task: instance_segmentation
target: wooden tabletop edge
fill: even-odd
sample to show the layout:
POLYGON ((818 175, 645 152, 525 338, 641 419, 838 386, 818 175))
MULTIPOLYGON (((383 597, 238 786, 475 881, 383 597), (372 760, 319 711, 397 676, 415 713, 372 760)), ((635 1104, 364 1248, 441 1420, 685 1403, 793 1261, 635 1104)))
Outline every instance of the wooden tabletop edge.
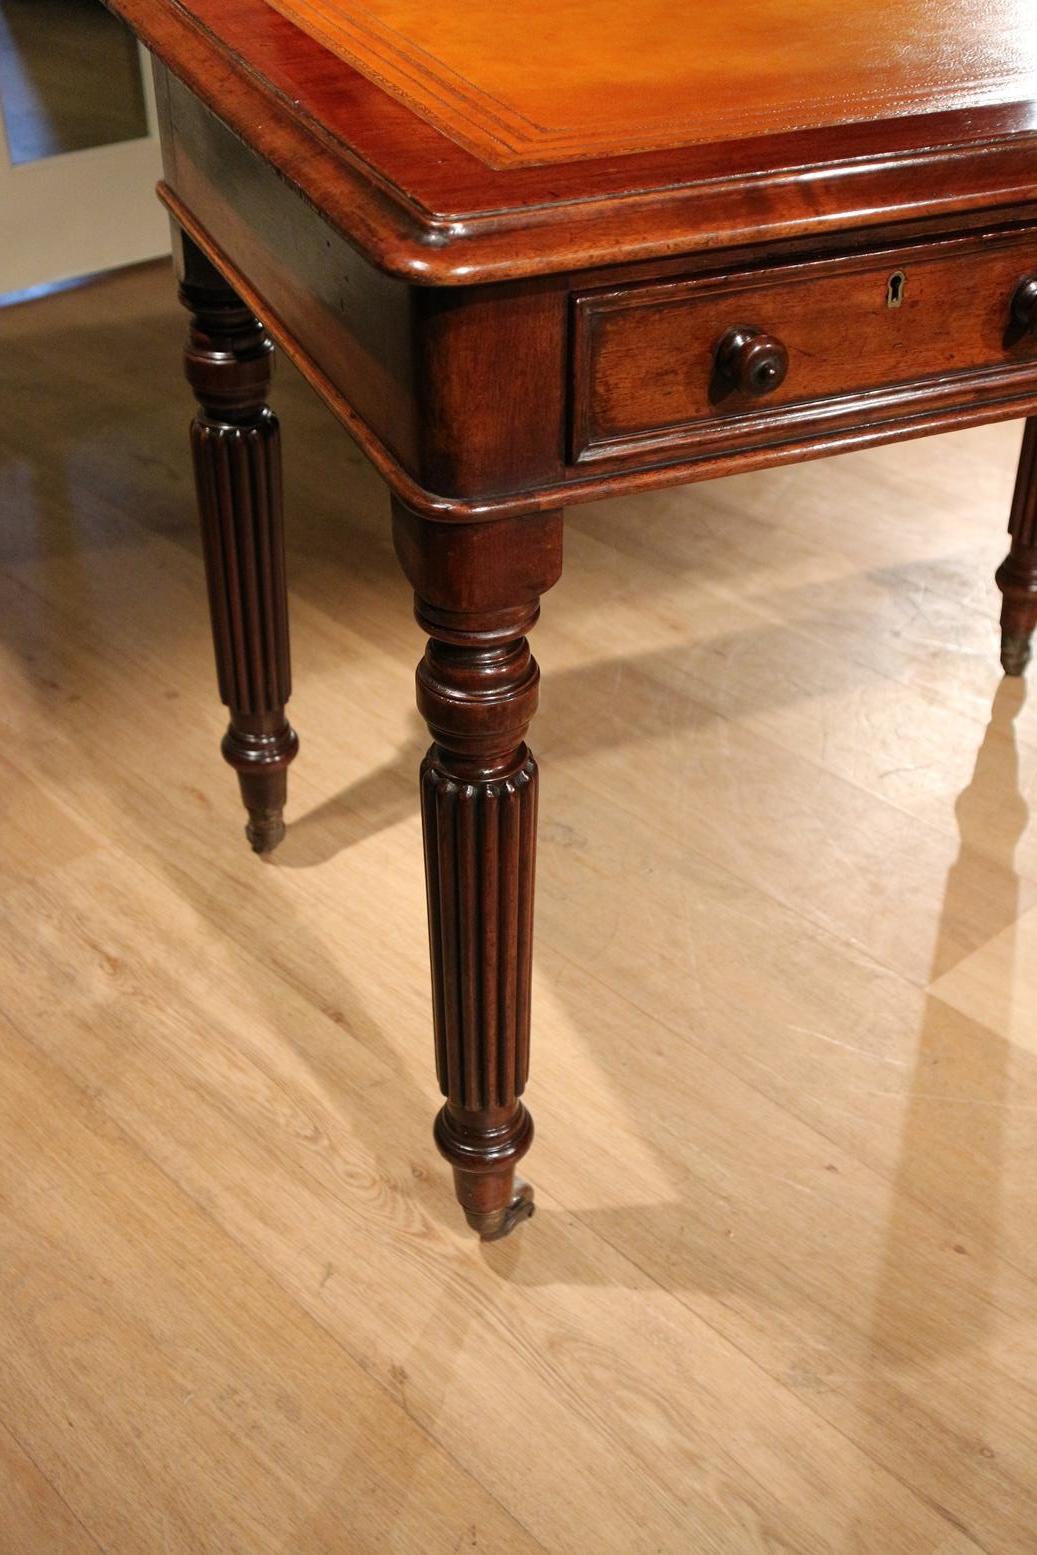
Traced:
POLYGON ((519 279, 737 245, 744 240, 806 236, 849 225, 861 227, 938 218, 944 208, 998 211, 1037 200, 1037 129, 957 144, 952 141, 887 153, 819 160, 792 156, 751 174, 637 182, 638 157, 630 157, 632 186, 622 192, 537 201, 450 214, 431 210, 281 94, 175 0, 105 0, 133 28, 147 48, 240 138, 263 155, 312 207, 380 270, 419 285, 458 286, 519 279), (954 193, 944 192, 934 172, 945 171, 954 193))

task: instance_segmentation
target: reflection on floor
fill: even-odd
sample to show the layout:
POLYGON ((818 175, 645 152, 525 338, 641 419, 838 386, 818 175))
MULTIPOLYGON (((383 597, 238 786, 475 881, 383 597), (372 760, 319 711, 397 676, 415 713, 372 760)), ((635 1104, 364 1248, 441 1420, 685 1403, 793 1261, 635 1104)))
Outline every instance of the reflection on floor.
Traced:
POLYGON ((0 0, 0 102, 11 161, 17 165, 57 154, 144 137, 148 132, 137 45, 124 25, 95 0, 0 0))
POLYGON ((534 735, 544 774, 533 1080, 538 1217, 513 1240, 481 1251, 463 1231, 428 1129, 434 1108, 415 772, 424 740, 411 706, 418 639, 389 541, 383 487, 288 368, 276 384, 286 443, 299 757, 293 769, 289 838, 267 866, 247 851, 232 777, 224 767, 185 443, 178 312, 168 274, 151 268, 0 313, 0 876, 5 894, 0 949, 0 1454, 0 1549, 282 1555, 660 1555, 1032 1555, 1037 1515, 1037 849, 1037 701, 999 677, 993 570, 1000 559, 1019 428, 1006 426, 572 512, 565 573, 535 633, 545 692, 534 735))

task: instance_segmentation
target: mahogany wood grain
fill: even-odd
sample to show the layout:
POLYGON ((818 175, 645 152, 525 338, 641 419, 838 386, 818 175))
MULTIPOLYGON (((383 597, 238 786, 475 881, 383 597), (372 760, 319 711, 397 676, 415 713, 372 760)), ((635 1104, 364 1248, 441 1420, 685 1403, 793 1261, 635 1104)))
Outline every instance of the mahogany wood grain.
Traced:
POLYGON ((1015 316, 1020 281, 1037 263, 1037 228, 975 234, 934 244, 864 250, 811 262, 782 265, 578 294, 574 305, 573 463, 602 459, 641 463, 682 450, 709 455, 720 450, 794 438, 802 428, 817 433, 899 417, 909 400, 912 413, 1037 388, 1037 338, 1015 316), (784 369, 759 394, 719 367, 717 353, 730 330, 767 336, 786 358, 784 369))
MULTIPOLYGON (((1037 412, 1037 379, 1024 343, 1006 352, 1002 370, 972 375, 965 393, 962 379, 924 382, 866 400, 834 402, 822 424, 812 410, 779 441, 753 438, 753 422, 715 423, 708 441, 667 430, 646 447, 604 444, 602 458, 575 455, 585 422, 587 333, 574 325, 567 340, 564 290, 546 280, 521 286, 416 291, 415 315, 418 343, 407 370, 415 373, 406 397, 397 378, 399 416, 421 419, 432 404, 437 409, 420 436, 428 473, 434 467, 443 479, 451 469, 480 494, 463 496, 419 480, 390 447, 391 421, 372 426, 356 406, 365 403, 364 353, 349 346, 353 287, 343 282, 340 315, 318 301, 339 258, 334 254, 314 280, 292 222, 316 222, 314 214, 290 197, 268 238, 226 216, 222 204, 204 203, 236 257, 208 231, 166 185, 159 190, 175 218, 264 319, 267 329, 327 402, 405 504, 429 517, 462 523, 585 502, 631 490, 671 486, 985 422, 1037 412), (275 257, 290 244, 301 255, 296 283, 275 257), (572 406, 566 404, 564 364, 567 344, 574 360, 572 406), (450 329, 458 327, 457 373, 450 379, 450 329), (512 491, 519 449, 525 453, 525 483, 512 491), (463 450, 469 444, 467 468, 460 456, 451 464, 449 450, 463 450), (261 292, 245 272, 265 276, 268 288, 261 292), (478 334, 465 319, 482 322, 478 334), (538 358, 540 377, 531 375, 538 358)), ((683 264, 689 274, 716 277, 716 257, 691 255, 683 264)), ((899 250, 882 247, 881 276, 901 262, 899 250)), ((393 351, 395 304, 387 316, 386 351, 393 351)), ((584 298, 576 277, 573 307, 578 316, 584 298)), ((795 259, 800 251, 781 246, 778 259, 795 259)), ((356 301, 374 302, 371 292, 359 286, 356 301)), ((635 279, 644 281, 647 268, 638 266, 635 279)))
POLYGON ((315 370, 348 392, 352 424, 364 428, 363 439, 384 449, 383 458, 424 490, 460 498, 512 490, 518 485, 561 479, 564 471, 564 419, 567 289, 558 282, 475 288, 416 288, 377 270, 194 97, 158 67, 160 119, 172 189, 163 193, 180 226, 188 227, 218 265, 237 271, 271 331, 296 358, 304 352, 315 370), (474 389, 484 380, 498 414, 477 424, 470 414, 474 389))
MULTIPOLYGON (((275 442, 254 357, 265 332, 285 349, 385 476, 393 495, 395 543, 430 641, 418 675, 419 705, 434 739, 421 776, 438 1071, 446 1099, 436 1130, 469 1220, 485 1236, 502 1235, 532 1204, 513 1178, 532 1131, 520 1097, 526 1080, 537 776, 524 739, 536 702, 537 672, 526 641, 541 595, 558 577, 563 506, 1022 415, 1037 417, 1037 41, 1027 0, 807 0, 695 0, 683 9, 595 0, 513 7, 400 0, 190 0, 109 0, 154 53, 164 161, 161 195, 210 278, 190 300, 204 332, 217 328, 206 299, 222 275, 222 344, 202 344, 196 384, 208 429, 196 438, 211 530, 240 538, 280 530, 279 502, 254 500, 265 472, 272 493, 275 442), (217 356, 235 408, 230 419, 207 399, 217 356)), ((1018 668, 1035 616, 1034 422, 1030 422, 1004 568, 1006 668, 1018 668)), ((278 781, 294 748, 279 696, 287 693, 287 658, 253 730, 231 681, 232 730, 281 742, 278 781)), ((278 644, 243 607, 239 586, 215 569, 214 619, 278 644)))
POLYGON ((261 324, 186 236, 178 245, 181 299, 191 314, 185 371, 200 406, 190 428, 220 695, 231 716, 221 747, 223 756, 237 773, 248 816, 246 835, 256 853, 271 852, 284 835, 287 769, 299 746, 285 713, 291 685, 282 506, 279 423, 266 405, 274 349, 261 324))

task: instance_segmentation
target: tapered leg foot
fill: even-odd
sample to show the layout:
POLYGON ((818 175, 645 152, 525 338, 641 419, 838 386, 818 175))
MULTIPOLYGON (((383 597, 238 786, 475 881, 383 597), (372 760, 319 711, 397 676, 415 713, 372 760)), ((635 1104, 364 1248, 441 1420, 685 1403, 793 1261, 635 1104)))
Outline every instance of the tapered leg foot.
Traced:
POLYGON ((283 838, 288 768, 299 742, 284 713, 291 689, 278 423, 266 404, 274 349, 262 326, 187 237, 182 238, 180 298, 192 314, 185 367, 200 408, 190 428, 219 688, 231 719, 220 749, 237 774, 248 817, 246 836, 255 853, 269 854, 283 838))
MULTIPOLYGON (((271 730, 240 727, 244 721, 241 717, 226 730, 221 747, 224 758, 237 771, 242 799, 248 815, 245 834, 254 852, 264 854, 272 852, 284 837, 285 827, 283 816, 287 795, 287 768, 298 750, 298 739, 292 727, 284 720, 271 730)), ((262 724, 264 719, 251 720, 255 724, 262 724)))
POLYGON ((1006 675, 1016 677, 1023 674, 1030 660, 1032 639, 1037 623, 1037 418, 1032 418, 1026 426, 1010 521, 1011 550, 996 574, 996 581, 1003 597, 1001 620, 1001 662, 1006 675))
POLYGON ((272 853, 286 834, 283 814, 286 801, 286 775, 282 773, 247 776, 240 778, 240 786, 248 817, 245 828, 245 835, 253 851, 260 855, 272 853))
POLYGON ((1005 674, 1011 677, 1018 677, 1023 675, 1030 661, 1032 654, 1031 640, 1028 635, 1002 631, 1001 648, 1001 663, 1005 674))
POLYGON ((393 512, 397 552, 416 591, 416 616, 430 637, 417 674, 417 701, 434 741, 420 770, 437 1071, 446 1102, 435 1121, 435 1141, 453 1170, 456 1195, 469 1225, 485 1241, 501 1239, 533 1214, 533 1189, 516 1177, 516 1167, 532 1144, 533 1121, 520 1099, 528 1076, 538 769, 524 739, 537 704, 539 673, 525 634, 539 614, 539 595, 556 581, 561 563, 561 514, 549 513, 469 525, 425 521, 396 503, 393 512))
POLYGON ((535 1212, 533 1187, 515 1175, 516 1162, 528 1151, 534 1135, 532 1118, 520 1101, 507 1108, 488 1108, 466 1111, 447 1103, 437 1117, 433 1134, 440 1151, 453 1168, 456 1195, 468 1223, 484 1241, 500 1240, 535 1212))

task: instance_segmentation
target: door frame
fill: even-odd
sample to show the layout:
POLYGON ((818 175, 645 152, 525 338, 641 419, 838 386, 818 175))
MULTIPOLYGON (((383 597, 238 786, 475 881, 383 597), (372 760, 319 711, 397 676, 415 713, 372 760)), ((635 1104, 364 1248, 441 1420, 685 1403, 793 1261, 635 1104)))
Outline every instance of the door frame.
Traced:
POLYGON ((0 109, 0 296, 32 290, 97 272, 157 257, 170 250, 168 220, 153 191, 162 171, 150 56, 139 49, 148 127, 147 137, 50 156, 15 166, 11 163, 3 115, 0 109))

